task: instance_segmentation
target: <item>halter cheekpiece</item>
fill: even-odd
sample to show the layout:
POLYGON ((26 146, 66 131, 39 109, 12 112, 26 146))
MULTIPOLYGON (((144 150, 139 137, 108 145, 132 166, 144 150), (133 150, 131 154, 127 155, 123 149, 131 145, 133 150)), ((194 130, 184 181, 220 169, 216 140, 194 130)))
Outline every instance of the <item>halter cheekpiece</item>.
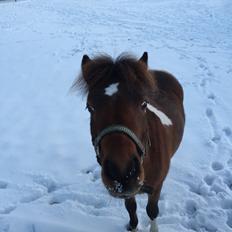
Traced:
POLYGON ((101 131, 98 135, 94 140, 94 146, 97 158, 100 159, 100 143, 104 136, 105 136, 112 133, 122 133, 129 137, 134 143, 136 146, 139 154, 142 160, 143 160, 144 156, 145 156, 146 150, 139 138, 137 137, 135 133, 128 128, 124 126, 120 125, 112 125, 108 127, 107 127, 101 131))

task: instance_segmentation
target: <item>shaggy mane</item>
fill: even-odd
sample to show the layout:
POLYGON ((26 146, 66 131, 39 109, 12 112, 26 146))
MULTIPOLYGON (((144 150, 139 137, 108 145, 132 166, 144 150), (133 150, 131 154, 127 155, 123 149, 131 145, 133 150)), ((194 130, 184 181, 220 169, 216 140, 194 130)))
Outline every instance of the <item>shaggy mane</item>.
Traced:
POLYGON ((98 56, 94 58, 83 67, 82 71, 77 79, 74 83, 71 89, 76 90, 81 90, 84 94, 88 94, 91 90, 104 88, 111 83, 118 82, 126 84, 128 90, 134 95, 140 95, 144 92, 154 91, 155 86, 154 79, 148 70, 145 64, 134 57, 130 55, 126 54, 122 54, 114 60, 112 57, 104 55, 98 56))

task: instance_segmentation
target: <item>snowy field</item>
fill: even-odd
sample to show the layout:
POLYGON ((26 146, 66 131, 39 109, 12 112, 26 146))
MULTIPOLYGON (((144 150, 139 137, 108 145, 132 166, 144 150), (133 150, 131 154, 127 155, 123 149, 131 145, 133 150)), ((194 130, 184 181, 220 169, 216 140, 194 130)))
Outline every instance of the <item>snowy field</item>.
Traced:
MULTIPOLYGON (((0 1, 0 232, 124 232, 128 217, 123 201, 110 197, 101 183, 100 172, 90 140, 89 127, 89 116, 85 109, 85 98, 77 94, 70 93, 69 89, 80 70, 81 57, 86 53, 91 56, 104 52, 115 57, 126 50, 140 57, 145 50, 149 52, 149 64, 151 68, 167 70, 175 75, 183 85, 185 93, 185 106, 187 119, 184 138, 181 146, 175 156, 159 202, 160 210, 158 221, 160 232, 232 232, 232 91, 232 2, 228 0, 140 0, 104 0, 100 1, 88 0, 25 0, 23 1, 0 1)), ((142 195, 137 198, 138 203, 139 231, 148 231, 149 220, 145 213, 146 195, 142 195)))

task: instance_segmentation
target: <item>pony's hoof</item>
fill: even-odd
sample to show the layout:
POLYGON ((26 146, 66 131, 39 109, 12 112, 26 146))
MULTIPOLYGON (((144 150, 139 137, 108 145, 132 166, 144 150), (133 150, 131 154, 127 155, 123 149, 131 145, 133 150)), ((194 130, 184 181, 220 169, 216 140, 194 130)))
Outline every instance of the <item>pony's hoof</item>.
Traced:
POLYGON ((137 230, 137 228, 134 228, 129 224, 128 223, 126 227, 127 231, 136 232, 137 230))
POLYGON ((156 219, 155 219, 151 221, 150 226, 150 232, 159 232, 158 227, 158 223, 157 225, 156 219))

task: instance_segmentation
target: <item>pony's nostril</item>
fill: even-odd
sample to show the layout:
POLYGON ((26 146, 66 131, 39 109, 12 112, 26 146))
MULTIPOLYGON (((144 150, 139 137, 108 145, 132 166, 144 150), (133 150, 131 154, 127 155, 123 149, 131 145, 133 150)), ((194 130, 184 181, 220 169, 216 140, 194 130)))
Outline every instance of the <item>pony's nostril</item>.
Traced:
POLYGON ((120 174, 117 167, 114 163, 115 162, 109 161, 111 160, 106 160, 104 163, 103 168, 104 174, 109 178, 112 180, 119 180, 120 176, 120 174))
POLYGON ((127 168, 127 175, 125 175, 129 178, 137 178, 139 174, 140 166, 140 164, 138 158, 135 156, 133 156, 133 157, 127 168))

